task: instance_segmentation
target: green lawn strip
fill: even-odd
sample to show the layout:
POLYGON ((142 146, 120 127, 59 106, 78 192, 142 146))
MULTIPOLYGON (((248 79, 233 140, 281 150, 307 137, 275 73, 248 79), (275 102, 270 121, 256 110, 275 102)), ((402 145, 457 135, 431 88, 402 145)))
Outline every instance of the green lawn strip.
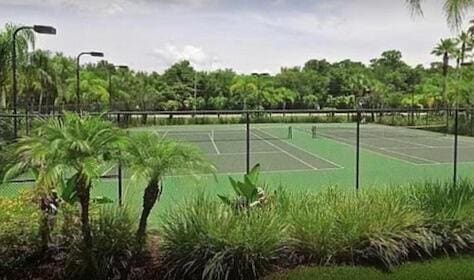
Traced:
POLYGON ((383 279, 392 280, 405 280, 409 279, 418 280, 443 280, 454 279, 458 280, 469 279, 474 279, 474 257, 463 257, 450 259, 446 258, 420 263, 409 263, 401 266, 389 273, 370 267, 350 267, 346 266, 334 267, 302 267, 290 271, 271 275, 264 279, 269 280, 314 280, 318 279, 323 280, 330 280, 334 279, 342 280, 346 279, 351 280, 356 280, 360 279, 369 280, 383 279))

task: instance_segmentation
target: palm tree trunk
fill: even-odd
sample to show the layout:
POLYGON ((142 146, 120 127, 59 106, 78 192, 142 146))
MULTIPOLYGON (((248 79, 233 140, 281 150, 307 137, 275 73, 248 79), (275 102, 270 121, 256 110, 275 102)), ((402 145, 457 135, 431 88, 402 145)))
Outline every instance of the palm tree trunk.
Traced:
POLYGON ((42 90, 40 93, 38 104, 38 111, 41 115, 42 111, 43 95, 43 94, 42 90))
POLYGON ((142 213, 140 218, 139 227, 136 234, 136 239, 139 247, 143 247, 146 237, 147 221, 153 207, 158 202, 162 192, 162 186, 161 181, 157 179, 152 179, 148 184, 144 192, 143 201, 143 208, 142 213))
POLYGON ((5 93, 6 91, 4 87, 0 87, 0 110, 3 111, 5 110, 7 106, 6 103, 6 93, 5 93))
POLYGON ((84 175, 79 174, 76 181, 77 193, 81 207, 81 229, 83 237, 84 251, 85 260, 88 264, 89 269, 91 274, 97 271, 97 264, 94 257, 93 252, 93 241, 90 223, 89 217, 90 197, 90 183, 87 182, 84 175))

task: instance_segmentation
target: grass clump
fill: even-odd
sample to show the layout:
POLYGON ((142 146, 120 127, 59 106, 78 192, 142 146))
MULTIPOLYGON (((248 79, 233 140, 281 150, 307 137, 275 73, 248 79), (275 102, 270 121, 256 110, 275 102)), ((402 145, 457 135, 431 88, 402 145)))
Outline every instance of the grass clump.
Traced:
POLYGON ((166 271, 166 279, 256 279, 261 276, 275 265, 280 257, 281 243, 285 236, 286 226, 282 224, 276 212, 271 209, 255 209, 255 211, 238 212, 227 206, 204 196, 200 196, 182 205, 179 212, 169 212, 165 219, 162 235, 163 239, 162 249, 164 254, 163 265, 166 271))
POLYGON ((303 265, 374 265, 390 272, 398 265, 411 260, 428 259, 440 254, 456 255, 465 252, 471 252, 474 244, 473 202, 474 188, 470 182, 464 181, 456 186, 438 183, 428 183, 395 189, 367 189, 358 193, 338 188, 329 188, 318 193, 289 193, 279 189, 265 206, 240 212, 217 200, 201 196, 179 206, 179 211, 169 212, 164 222, 163 239, 164 271, 167 279, 257 279, 274 267, 285 268, 303 265))

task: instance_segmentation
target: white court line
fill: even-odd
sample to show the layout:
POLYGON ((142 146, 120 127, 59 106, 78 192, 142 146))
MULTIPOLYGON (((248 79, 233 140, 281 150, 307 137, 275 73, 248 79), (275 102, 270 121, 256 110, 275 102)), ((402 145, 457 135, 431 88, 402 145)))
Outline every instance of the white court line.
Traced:
MULTIPOLYGON (((308 151, 307 150, 296 145, 287 141, 284 141, 280 139, 276 139, 288 145, 298 149, 306 153, 319 159, 327 162, 339 168, 344 168, 344 167, 332 161, 308 151)), ((274 136, 269 133, 264 131, 260 131, 270 136, 274 136)), ((261 130, 256 129, 259 131, 261 130)))
MULTIPOLYGON (((323 168, 319 169, 315 169, 317 170, 309 169, 298 169, 288 170, 284 169, 280 170, 271 170, 261 171, 260 173, 264 174, 283 173, 302 173, 307 172, 334 171, 342 169, 340 168, 323 168)), ((240 172, 225 172, 212 174, 208 173, 204 174, 184 175, 168 175, 164 177, 167 178, 178 178, 182 177, 203 176, 208 176, 221 175, 225 176, 240 175, 244 175, 247 173, 244 171, 240 172)))
MULTIPOLYGON (((404 144, 408 144, 413 146, 414 145, 421 146, 427 148, 431 148, 435 146, 426 145, 421 143, 411 142, 406 141, 390 137, 386 137, 384 136, 380 137, 379 135, 365 132, 361 132, 361 134, 365 134, 375 136, 373 137, 378 138, 387 139, 388 141, 392 141, 404 144)), ((400 136, 403 137, 403 136, 404 135, 400 136)), ((383 132, 382 133, 383 135, 383 132)))
MULTIPOLYGON (((388 148, 383 148, 381 149, 390 150, 416 150, 425 149, 427 148, 419 147, 386 147, 388 148)), ((434 146, 429 149, 453 149, 453 145, 449 145, 451 146, 434 146)), ((474 149, 474 146, 460 146, 457 148, 462 149, 474 149)))
MULTIPOLYGON (((419 165, 419 164, 411 162, 410 161, 398 158, 388 155, 369 149, 362 147, 365 151, 384 157, 407 163, 415 166, 419 165)), ((352 148, 355 148, 355 144, 350 144, 345 141, 346 139, 335 136, 326 135, 325 138, 336 142, 340 144, 348 146, 352 148)), ((378 147, 372 146, 368 144, 361 144, 363 145, 377 149, 379 149, 378 147)), ((310 133, 305 131, 301 131, 301 133, 310 134, 310 133)), ((319 133, 323 136, 324 134, 319 133)))
MULTIPOLYGON (((221 156, 234 155, 246 155, 246 152, 233 152, 235 153, 229 152, 231 153, 222 153, 218 154, 221 156)), ((251 152, 252 156, 254 154, 281 154, 281 152, 277 151, 269 151, 267 152, 251 152)), ((205 155, 217 155, 214 153, 208 153, 205 155)))
MULTIPOLYGON (((167 136, 169 132, 169 130, 165 130, 162 136, 161 135, 161 139, 165 139, 166 135, 167 136)), ((159 135, 158 132, 157 133, 156 131, 157 135, 159 135)))
POLYGON ((442 163, 437 161, 436 161, 412 155, 401 152, 396 151, 392 150, 389 148, 379 148, 382 150, 393 153, 398 154, 400 155, 409 157, 420 160, 427 162, 430 164, 436 165, 442 163))
POLYGON ((295 156, 274 144, 263 138, 259 136, 254 133, 251 133, 262 140, 266 143, 275 148, 281 151, 289 156, 294 159, 298 161, 311 168, 312 169, 316 170, 319 169, 315 167, 303 160, 295 156))
MULTIPOLYGON (((425 162, 432 165, 436 165, 440 163, 441 162, 434 161, 427 159, 421 158, 407 154, 393 151, 387 149, 391 149, 389 147, 385 148, 381 148, 374 145, 363 143, 361 143, 361 146, 365 146, 384 151, 390 152, 411 158, 424 161, 425 162)), ((374 151, 369 149, 364 149, 374 153, 387 157, 399 160, 414 165, 420 165, 403 159, 398 158, 388 155, 374 151)), ((326 135, 326 137, 332 138, 332 137, 345 140, 344 138, 338 138, 340 137, 326 135)), ((356 145, 354 144, 347 144, 346 142, 346 144, 354 147, 356 145)))
POLYGON ((211 134, 209 133, 208 132, 209 139, 210 139, 213 146, 218 156, 219 154, 220 156, 220 152, 211 134))

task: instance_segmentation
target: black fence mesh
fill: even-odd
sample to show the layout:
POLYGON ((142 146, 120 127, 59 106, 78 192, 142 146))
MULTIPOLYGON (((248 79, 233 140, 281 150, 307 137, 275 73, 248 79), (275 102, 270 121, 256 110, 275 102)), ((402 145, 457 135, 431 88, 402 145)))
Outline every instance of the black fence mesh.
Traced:
MULTIPOLYGON (((226 175, 247 172, 255 164, 260 164, 264 173, 286 184, 303 185, 317 184, 322 185, 352 185, 357 188, 373 185, 403 184, 428 180, 455 180, 474 177, 472 170, 474 166, 474 121, 472 109, 453 109, 449 110, 325 110, 215 111, 163 112, 149 111, 119 111, 100 113, 83 113, 102 116, 130 133, 145 131, 156 134, 163 138, 189 143, 199 147, 216 168, 218 174, 226 175)), ((46 119, 62 117, 57 113, 52 114, 24 113, 15 115, 9 114, 0 114, 0 140, 4 146, 15 139, 14 122, 18 121, 16 135, 20 137, 30 134, 46 119)), ((112 165, 103 175, 104 186, 115 189, 106 191, 118 201, 123 185, 117 163, 112 165)), ((0 186, 0 196, 16 195, 19 189, 32 186, 31 177, 26 176, 18 181, 6 183, 0 186)), ((123 176, 126 180, 130 175, 124 167, 123 176)))

